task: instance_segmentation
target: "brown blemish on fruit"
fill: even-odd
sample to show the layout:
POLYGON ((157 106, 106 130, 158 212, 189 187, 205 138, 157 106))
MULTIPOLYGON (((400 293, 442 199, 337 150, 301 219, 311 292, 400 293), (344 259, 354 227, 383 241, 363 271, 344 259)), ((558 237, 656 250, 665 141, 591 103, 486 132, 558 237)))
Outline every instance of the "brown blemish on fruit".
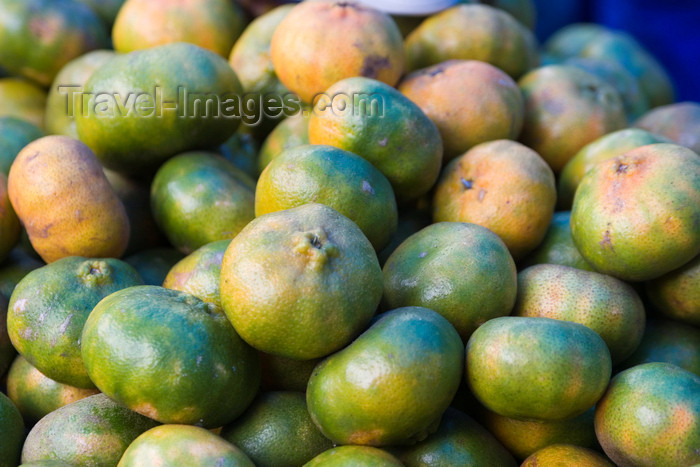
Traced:
POLYGON ((364 60, 360 73, 362 76, 372 78, 378 78, 379 72, 383 69, 388 68, 392 65, 387 57, 374 55, 368 55, 364 60))
MULTIPOLYGON (((603 249, 608 247, 613 251, 615 250, 614 249, 611 238, 610 230, 606 228, 603 238, 599 243, 603 249)), ((610 224, 608 224, 609 228, 610 224)))

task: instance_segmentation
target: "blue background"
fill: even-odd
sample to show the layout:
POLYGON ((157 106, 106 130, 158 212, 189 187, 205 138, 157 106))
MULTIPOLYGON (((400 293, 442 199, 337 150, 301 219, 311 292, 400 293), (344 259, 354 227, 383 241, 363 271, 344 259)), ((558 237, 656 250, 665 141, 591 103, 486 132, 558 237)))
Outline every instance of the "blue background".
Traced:
POLYGON ((569 23, 582 21, 593 22, 630 33, 640 42, 664 65, 671 75, 676 88, 678 101, 690 100, 700 102, 700 0, 535 0, 538 14, 537 34, 540 41, 544 41, 556 30, 569 23))

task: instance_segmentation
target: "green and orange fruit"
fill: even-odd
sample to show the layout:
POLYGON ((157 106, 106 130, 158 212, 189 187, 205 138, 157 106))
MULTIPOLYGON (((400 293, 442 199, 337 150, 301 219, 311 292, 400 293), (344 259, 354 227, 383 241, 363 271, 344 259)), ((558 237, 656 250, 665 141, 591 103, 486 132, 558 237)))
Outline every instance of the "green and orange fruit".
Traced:
POLYGON ((518 297, 512 313, 516 316, 551 318, 579 323, 589 327, 601 336, 609 348, 613 365, 617 364, 632 354, 641 341, 645 325, 645 311, 643 303, 633 288, 621 280, 595 272, 582 270, 566 266, 547 264, 540 264, 528 268, 518 273, 518 297))
POLYGON ((311 144, 333 146, 361 156, 381 171, 390 182, 397 198, 400 202, 415 200, 428 192, 438 178, 443 156, 443 146, 439 130, 420 108, 397 90, 386 84, 369 78, 356 77, 339 81, 326 90, 325 95, 317 100, 309 122, 309 140, 311 144))
POLYGON ((694 326, 680 322, 662 319, 653 319, 648 321, 641 342, 633 354, 620 364, 620 368, 625 369, 646 363, 658 362, 665 363, 670 363, 700 376, 700 329, 694 326))
POLYGON ((87 6, 75 1, 67 0, 7 0, 0 5, 0 43, 4 44, 0 52, 0 66, 15 74, 32 80, 43 86, 49 86, 60 69, 69 61, 89 51, 106 47, 108 42, 105 27, 98 16, 87 6))
POLYGON ((517 142, 506 140, 499 140, 478 145, 449 164, 445 169, 437 185, 433 201, 433 218, 435 222, 467 222, 477 224, 490 229, 502 239, 515 259, 520 259, 536 248, 545 236, 553 215, 556 201, 555 179, 551 169, 537 153, 517 142))
POLYGON ((279 155, 268 165, 259 178, 255 195, 255 215, 259 216, 288 209, 310 203, 320 203, 329 206, 356 223, 378 252, 387 244, 395 232, 398 214, 395 196, 391 185, 385 176, 368 161, 357 155, 331 146, 319 145, 305 145, 290 149, 279 155))
POLYGON ((8 312, 8 332, 15 348, 35 367, 46 376, 58 382, 81 388, 95 388, 84 366, 81 354, 81 336, 85 322, 95 306, 105 297, 121 289, 142 284, 141 279, 136 271, 126 263, 116 259, 101 258, 67 257, 30 272, 17 285, 11 297, 8 312))
POLYGON ((628 128, 604 135, 580 149, 568 162, 561 171, 558 182, 558 206, 562 209, 571 209, 575 193, 584 175, 599 162, 612 159, 644 145, 671 142, 667 138, 636 128, 628 128))
POLYGON ((321 204, 308 204, 296 208, 268 214, 255 219, 234 238, 225 253, 221 270, 220 292, 223 309, 240 336, 254 347, 264 352, 301 360, 323 357, 345 346, 364 329, 375 312, 382 295, 381 269, 371 244, 354 223, 333 209, 321 204))
POLYGON ((171 0, 127 0, 119 10, 112 31, 112 39, 116 52, 126 53, 176 42, 185 42, 194 44, 227 58, 233 46, 245 27, 245 15, 237 3, 226 0, 179 0, 175 2, 171 0))
POLYGON ((23 356, 18 356, 11 366, 7 376, 7 394, 16 405, 28 426, 31 426, 50 413, 73 402, 98 393, 99 391, 95 389, 78 388, 60 383, 47 377, 33 366, 23 356))
POLYGON ((661 135, 671 140, 675 143, 689 148, 700 154, 700 104, 693 102, 680 102, 655 108, 640 117, 635 123, 635 127, 657 134, 661 135))
POLYGON ((222 466, 231 467, 254 467, 255 465, 240 449, 204 428, 186 425, 169 424, 154 427, 138 436, 128 447, 117 464, 118 467, 136 467, 146 465, 156 465, 164 467, 173 467, 183 465, 194 467, 222 466))
POLYGON ((443 222, 428 226, 404 241, 388 259, 383 269, 384 281, 384 306, 389 309, 410 306, 426 307, 439 313, 453 325, 465 343, 476 328, 490 319, 510 314, 516 298, 517 280, 515 264, 503 241, 486 228, 473 224, 454 222, 443 222))
POLYGON ((466 379, 473 393, 485 407, 498 414, 512 418, 542 420, 562 420, 580 415, 593 406, 603 394, 610 379, 612 365, 608 348, 599 335, 586 326, 576 323, 545 318, 508 316, 490 320, 476 330, 466 345, 466 379))
POLYGON ((103 300, 94 308, 85 325, 81 341, 82 356, 89 376, 101 391, 128 408, 163 423, 194 424, 208 428, 221 426, 239 416, 252 401, 259 387, 260 369, 258 358, 254 350, 241 340, 220 309, 189 294, 153 286, 128 287, 103 300))
POLYGON ((33 247, 45 262, 51 262, 69 256, 102 257, 120 257, 126 249, 130 233, 129 221, 124 207, 109 183, 95 154, 82 142, 63 136, 46 136, 27 145, 17 156, 11 168, 8 180, 9 197, 14 209, 25 228, 33 247))
POLYGON ((523 467, 535 467, 543 465, 554 467, 577 467, 581 466, 592 467, 615 467, 606 458, 597 452, 583 447, 563 444, 556 444, 541 449, 529 456, 521 465, 523 467))
POLYGON ((221 302, 219 290, 221 267, 225 252, 231 240, 220 240, 203 246, 178 262, 169 271, 163 283, 164 288, 185 292, 195 296, 206 302, 221 306, 221 302))
POLYGON ((191 150, 215 146, 222 143, 235 133, 240 123, 240 118, 235 118, 238 112, 233 97, 241 94, 241 86, 235 73, 224 58, 206 49, 188 43, 172 43, 118 56, 94 72, 84 86, 83 108, 75 114, 78 137, 92 149, 105 167, 117 171, 140 175, 151 172, 173 155, 191 150))
POLYGON ((292 9, 277 27, 272 37, 270 53, 275 70, 282 84, 299 95, 304 102, 313 104, 315 97, 342 79, 357 76, 372 78, 392 86, 396 84, 404 71, 403 39, 395 22, 387 15, 368 6, 353 2, 339 1, 313 1, 300 3, 292 9))
POLYGON ((124 407, 103 394, 97 394, 79 400, 55 410, 41 419, 30 431, 22 449, 22 462, 28 464, 34 462, 63 462, 69 465, 116 465, 126 449, 140 434, 156 426, 157 422, 136 413, 124 407))
POLYGON ((81 94, 83 86, 96 70, 118 55, 112 50, 95 50, 79 56, 64 65, 56 75, 51 84, 47 98, 44 120, 47 133, 67 136, 78 139, 78 135, 75 120, 76 113, 82 111, 82 102, 85 97, 81 94))
POLYGON ((695 465, 700 463, 700 453, 697 448, 700 443, 700 377, 674 365, 666 363, 647 363, 630 368, 614 377, 607 391, 596 407, 595 426, 597 436, 607 456, 617 465, 695 465))
POLYGON ((471 4, 455 6, 432 16, 427 19, 406 38, 407 69, 411 71, 435 65, 448 60, 476 60, 494 65, 507 73, 515 79, 537 65, 539 60, 536 41, 532 32, 506 12, 488 5, 471 4))
POLYGON ((223 428, 221 435, 224 439, 237 446, 251 458, 255 465, 262 467, 301 467, 316 456, 333 447, 333 443, 329 439, 325 438, 314 424, 308 412, 304 392, 269 392, 261 394, 241 417, 223 428))
POLYGON ((627 124, 623 103, 618 91, 609 84, 596 76, 575 67, 562 65, 549 65, 535 70, 522 77, 518 83, 523 93, 525 104, 525 123, 519 140, 533 149, 545 159, 555 173, 559 173, 567 163, 582 147, 608 133, 625 128, 627 124))
POLYGON ((403 448, 397 448, 394 453, 407 467, 419 467, 427 465, 463 466, 472 465, 487 465, 508 467, 517 465, 511 454, 483 427, 469 416, 453 408, 448 408, 443 416, 438 431, 412 446, 403 448))
POLYGON ((506 417, 484 409, 479 420, 495 437, 501 444, 519 460, 525 459, 539 450, 555 444, 564 444, 593 449, 599 449, 594 427, 594 407, 578 416, 568 419, 551 421, 535 420, 523 420, 515 418, 506 417))
POLYGON ((575 245, 571 234, 570 219, 571 214, 568 210, 567 211, 555 212, 550 225, 545 236, 537 248, 531 253, 521 262, 520 266, 526 267, 538 264, 556 264, 572 267, 583 270, 591 271, 594 269, 583 258, 575 245))
POLYGON ((684 322, 696 326, 700 326, 700 254, 683 266, 647 283, 645 289, 649 298, 656 308, 666 317, 684 322))
POLYGON ((444 151, 444 159, 448 161, 462 154, 477 144, 500 139, 517 139, 523 126, 524 104, 521 93, 515 81, 504 72, 490 64, 474 60, 450 60, 410 74, 400 83, 399 90, 407 97, 418 105, 421 109, 438 127, 443 141, 444 151))
POLYGON ((305 465, 305 467, 345 467, 349 465, 356 467, 406 467, 400 461, 386 451, 372 447, 348 445, 349 446, 339 446, 329 450, 317 456, 305 465))
POLYGON ((328 357, 317 366, 308 384, 307 395, 308 409, 312 418, 323 434, 337 444, 354 444, 376 446, 407 444, 422 440, 437 429, 442 415, 449 405, 457 390, 462 375, 463 359, 463 345, 458 334, 445 318, 430 309, 406 306, 381 315, 371 327, 346 348, 328 357))
POLYGON ((584 259, 600 272, 630 281, 642 281, 656 278, 682 266, 700 253, 700 232, 697 227, 700 216, 700 156, 687 148, 671 144, 654 144, 637 148, 615 158, 599 163, 584 176, 576 192, 571 217, 572 237, 584 259))
POLYGON ((234 238, 255 216, 255 182, 247 175, 217 154, 206 152, 190 152, 175 156, 160 167, 151 184, 151 207, 156 222, 172 244, 183 253, 188 254, 209 243, 234 238))

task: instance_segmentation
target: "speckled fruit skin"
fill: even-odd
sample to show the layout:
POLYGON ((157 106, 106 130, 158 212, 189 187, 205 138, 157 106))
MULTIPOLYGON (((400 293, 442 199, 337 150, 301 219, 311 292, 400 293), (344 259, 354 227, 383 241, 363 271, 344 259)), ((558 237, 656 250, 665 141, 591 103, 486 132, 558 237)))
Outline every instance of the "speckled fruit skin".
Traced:
POLYGON ((700 453, 697 448, 700 444, 700 377, 669 363, 647 363, 629 369, 617 375, 612 381, 606 393, 596 406, 595 425, 597 436, 605 452, 612 461, 620 467, 637 466, 641 467, 663 465, 694 465, 700 462, 700 453))
POLYGON ((38 254, 48 263, 69 256, 102 257, 120 257, 126 249, 130 233, 129 221, 124 207, 107 180, 93 152, 81 142, 64 136, 47 136, 31 143, 20 152, 12 165, 8 179, 8 190, 11 203, 27 232, 32 245, 38 254))
POLYGON ((677 320, 696 326, 700 326, 700 254, 683 266, 647 283, 645 289, 649 298, 657 309, 666 317, 677 320))
POLYGON ((440 315, 429 309, 417 307, 405 307, 381 315, 371 327, 346 348, 322 361, 314 371, 308 384, 307 395, 308 409, 312 418, 323 434, 337 444, 354 444, 380 446, 410 443, 423 439, 437 429, 440 418, 449 405, 459 386, 463 365, 462 342, 454 328, 440 315))
POLYGON ((205 303, 191 295, 154 286, 139 286, 116 292, 100 302, 91 313, 85 325, 82 336, 82 355, 88 373, 95 384, 101 391, 132 410, 164 423, 195 424, 206 427, 219 427, 239 416, 251 402, 259 386, 260 368, 256 352, 240 339, 224 315, 215 306, 205 303))
POLYGON ((523 460, 535 452, 552 444, 566 444, 599 450, 594 428, 594 406, 582 414, 574 418, 556 421, 522 420, 502 416, 490 411, 484 411, 479 420, 502 444, 510 452, 519 460, 523 460))
POLYGON ((274 67, 282 84, 299 95, 304 102, 312 103, 316 95, 323 92, 336 82, 348 77, 362 76, 379 80, 391 86, 396 84, 404 70, 403 38, 396 24, 389 16, 370 7, 351 2, 335 1, 320 1, 316 2, 303 2, 295 7, 279 24, 272 37, 270 53, 274 67))
POLYGON ((97 389, 82 389, 60 383, 45 376, 20 355, 15 359, 7 375, 7 394, 21 412, 26 423, 31 426, 48 414, 61 407, 89 396, 99 393, 97 389))
POLYGON ((116 259, 101 258, 67 257, 30 272, 16 286, 11 297, 8 310, 8 332, 15 348, 36 368, 50 378, 62 383, 81 388, 95 388, 84 367, 81 355, 80 342, 83 327, 95 305, 105 297, 121 289, 142 284, 141 279, 136 271, 126 263, 116 259))
POLYGON ((132 441, 145 431, 156 426, 157 422, 136 413, 118 404, 103 394, 96 394, 62 407, 42 418, 32 429, 28 435, 22 450, 22 462, 26 463, 51 460, 62 461, 72 465, 116 465, 123 453, 132 441))
POLYGON ((562 211, 554 213, 551 223, 545 236, 539 246, 518 265, 523 268, 538 264, 556 264, 573 267, 583 270, 591 271, 594 269, 583 258, 573 242, 570 225, 570 211, 562 211))
POLYGON ((255 216, 255 182, 243 172, 217 154, 205 152, 190 152, 175 156, 160 167, 151 185, 151 207, 156 223, 169 239, 171 244, 184 253, 188 254, 209 243, 232 238, 240 232, 255 216))
POLYGON ((58 73, 51 84, 47 98, 44 120, 47 133, 67 136, 78 139, 78 135, 75 120, 75 112, 78 111, 80 101, 76 93, 80 92, 81 88, 98 68, 117 56, 113 50, 95 50, 80 56, 65 64, 58 73))
POLYGON ((627 121, 622 100, 617 90, 609 84, 596 76, 572 66, 560 65, 549 65, 534 70, 521 78, 518 83, 524 97, 525 105, 525 123, 519 140, 539 153, 552 168, 555 173, 559 173, 567 163, 582 147, 608 133, 625 128, 627 121))
POLYGON ((22 148, 33 141, 45 135, 44 132, 34 124, 16 117, 6 116, 0 117, 0 172, 7 176, 13 161, 22 148))
POLYGON ((242 95, 241 86, 235 73, 225 59, 208 50, 186 43, 173 43, 118 56, 94 72, 85 84, 82 106, 76 114, 76 124, 79 137, 93 150, 103 165, 112 170, 139 175, 152 171, 173 155, 198 148, 218 146, 234 134, 240 123, 240 118, 235 118, 236 106, 226 101, 234 95, 242 95), (219 98, 204 99, 205 95, 219 98))
POLYGON ((537 247, 545 236, 553 215, 556 201, 555 177, 552 171, 537 153, 517 142, 506 140, 499 140, 478 145, 448 165, 444 170, 434 192, 433 207, 433 218, 435 222, 467 222, 477 224, 490 229, 502 239, 515 259, 520 259, 537 247))
POLYGON ((554 466, 569 466, 574 467, 578 466, 595 467, 615 467, 604 456, 592 450, 577 446, 558 444, 548 446, 530 455, 521 465, 521 467, 554 466))
POLYGON ((560 175, 558 183, 558 205, 560 209, 571 209, 575 193, 584 175, 598 163, 613 158, 644 145, 672 142, 666 138, 637 128, 628 128, 607 134, 583 147, 564 167, 560 175))
POLYGON ((190 467, 255 467, 254 463, 238 448, 215 434, 203 428, 186 425, 172 425, 168 424, 155 427, 143 433, 130 444, 119 461, 118 467, 138 467, 146 465, 171 466, 186 465, 190 467))
POLYGON ((508 316, 488 321, 474 332, 466 346, 466 378, 473 393, 485 407, 501 415, 514 418, 542 420, 562 420, 580 415, 595 404, 604 392, 611 376, 611 365, 610 354, 604 341, 592 330, 581 324, 544 318, 508 316))
POLYGON ((0 430, 3 436, 3 441, 0 445, 0 467, 15 467, 19 463, 25 431, 25 427, 20 413, 11 400, 4 394, 0 392, 0 430))
POLYGON ((509 467, 517 465, 511 454, 483 427, 467 415, 451 407, 443 415, 438 431, 424 440, 409 447, 396 449, 394 453, 407 467, 420 467, 428 465, 461 466, 476 466, 483 465, 509 467))
POLYGON ((700 218, 700 156, 685 147, 669 144, 655 144, 640 147, 615 158, 599 163, 584 176, 575 195, 571 218, 572 235, 575 243, 584 258, 598 271, 629 281, 642 281, 656 278, 682 266, 700 253, 700 232, 697 228, 700 218))
POLYGON ((192 43, 212 51, 227 59, 235 42, 245 27, 245 14, 236 2, 224 0, 127 0, 118 12, 112 31, 112 38, 115 50, 120 53, 127 53, 137 50, 146 49, 169 43, 180 42, 192 43))
POLYGON ((275 71, 270 54, 272 37, 277 27, 295 6, 293 5, 282 5, 254 19, 245 29, 231 51, 229 59, 229 63, 239 77, 244 91, 264 94, 269 93, 278 93, 282 95, 289 92, 280 82, 275 71))
POLYGON ((680 322, 661 319, 653 319, 648 321, 645 332, 640 344, 634 353, 627 359, 621 363, 618 369, 625 369, 645 363, 657 362, 670 363, 700 376, 700 328, 680 322))
POLYGON ((681 102, 655 108, 640 117, 635 123, 636 127, 661 135, 668 138, 677 144, 687 147, 700 154, 700 104, 695 102, 681 102))
POLYGON ((583 324, 598 333, 606 343, 610 351, 613 364, 617 364, 632 354, 641 341, 645 325, 645 311, 643 303, 633 288, 622 281, 610 276, 560 265, 544 264, 530 267, 518 273, 518 296, 512 315, 519 316, 551 318, 583 324))
POLYGON ((220 290, 222 305, 227 316, 243 339, 259 350, 289 358, 306 360, 325 356, 340 349, 364 330, 376 310, 382 296, 382 281, 381 272, 375 252, 367 239, 353 222, 328 206, 317 204, 308 204, 299 207, 269 214, 256 218, 233 240, 225 253, 221 271, 220 290))
POLYGON ((358 155, 331 146, 321 145, 304 145, 287 150, 275 158, 265 169, 258 180, 255 197, 255 215, 259 216, 292 208, 308 203, 319 203, 328 205, 357 224, 378 252, 388 243, 395 231, 398 217, 396 202, 392 187, 386 177, 370 163, 358 155))
POLYGON ((224 254, 231 240, 222 240, 213 242, 201 247, 181 260, 170 269, 163 283, 163 287, 168 289, 177 290, 191 294, 206 302, 211 303, 220 307, 221 303, 219 289, 221 266, 224 254))
POLYGON ((365 446, 339 446, 324 452, 307 463, 304 467, 345 467, 351 465, 354 467, 405 467, 403 463, 387 452, 373 447, 365 446))
POLYGON ((452 324, 465 342, 477 327, 490 319, 510 314, 516 298, 517 280, 515 264, 504 243, 494 233, 483 227, 473 224, 450 222, 444 222, 430 225, 405 240, 389 258, 383 268, 384 282, 384 306, 389 309, 405 306, 422 306, 438 312, 452 324))
POLYGON ((359 155, 370 162, 384 174, 391 184, 399 202, 407 202, 421 197, 431 189, 439 175, 443 154, 443 145, 439 130, 417 105, 389 85, 369 78, 356 77, 338 81, 326 91, 327 96, 342 96, 342 99, 321 98, 317 102, 309 122, 309 140, 311 144, 330 145, 359 155), (339 112, 340 102, 344 103, 346 111, 339 112))
POLYGON ((333 447, 333 443, 322 435, 313 422, 308 412, 304 392, 267 392, 261 394, 241 417, 223 428, 221 436, 244 451, 258 467, 301 467, 316 456, 333 447))
POLYGON ((412 73, 405 77, 399 85, 399 90, 407 97, 418 105, 423 111, 437 126, 443 139, 445 161, 455 158, 477 144, 500 139, 517 139, 523 126, 524 106, 522 95, 515 81, 504 72, 489 64, 475 60, 451 60, 412 73))
POLYGON ((46 91, 41 87, 26 79, 14 77, 9 77, 5 78, 0 78, 0 99, 3 103, 0 113, 3 117, 14 117, 36 125, 39 129, 44 130, 44 114, 47 97, 46 91))
POLYGON ((3 45, 0 55, 0 66, 14 74, 26 77, 44 86, 49 86, 63 65, 75 58, 92 50, 106 47, 108 43, 106 30, 98 16, 89 8, 77 2, 64 0, 6 0, 0 6, 0 41, 3 45))
POLYGON ((261 173, 273 159, 287 150, 295 147, 310 144, 308 133, 308 129, 310 116, 302 112, 298 114, 291 116, 281 121, 266 138, 260 149, 258 163, 258 173, 261 173))
POLYGON ((489 63, 501 69, 516 79, 530 69, 536 66, 539 60, 536 42, 533 33, 507 13, 499 9, 486 5, 458 5, 428 18, 406 38, 407 69, 411 71, 430 66, 452 59, 478 60, 489 63))

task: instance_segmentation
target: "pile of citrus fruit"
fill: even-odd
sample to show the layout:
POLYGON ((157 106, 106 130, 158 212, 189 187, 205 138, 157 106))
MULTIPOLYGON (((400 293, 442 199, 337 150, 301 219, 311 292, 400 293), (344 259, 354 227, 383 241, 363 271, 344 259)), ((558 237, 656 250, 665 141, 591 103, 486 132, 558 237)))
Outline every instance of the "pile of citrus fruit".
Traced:
POLYGON ((700 459, 700 103, 675 102, 672 80, 660 64, 631 36, 594 24, 571 24, 540 45, 531 31, 536 18, 532 0, 465 1, 427 17, 393 17, 361 2, 314 0, 274 7, 272 3, 223 0, 0 0, 0 376, 0 466, 503 466, 694 466, 700 459))

